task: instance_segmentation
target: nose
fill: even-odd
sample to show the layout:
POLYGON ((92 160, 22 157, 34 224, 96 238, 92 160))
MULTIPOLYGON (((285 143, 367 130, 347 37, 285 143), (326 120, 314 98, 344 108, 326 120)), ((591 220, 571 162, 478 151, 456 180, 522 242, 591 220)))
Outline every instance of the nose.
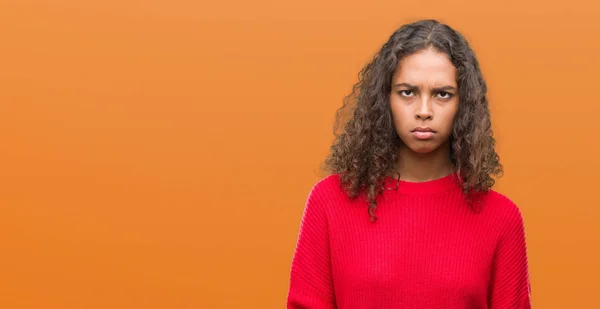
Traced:
POLYGON ((423 97, 419 102, 417 105, 416 118, 420 120, 429 120, 433 117, 433 113, 431 105, 431 102, 425 97, 423 97))

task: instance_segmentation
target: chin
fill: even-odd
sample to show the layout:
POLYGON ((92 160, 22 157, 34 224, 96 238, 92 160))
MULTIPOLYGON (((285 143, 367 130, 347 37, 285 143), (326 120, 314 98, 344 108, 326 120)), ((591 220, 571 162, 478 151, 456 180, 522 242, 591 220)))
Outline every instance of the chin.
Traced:
POLYGON ((413 152, 420 155, 425 155, 433 152, 440 146, 436 144, 438 143, 426 142, 413 142, 409 143, 406 143, 408 149, 413 152))
POLYGON ((422 155, 425 155, 434 152, 434 150, 437 148, 433 147, 429 147, 425 146, 426 147, 409 147, 409 149, 415 153, 422 155))

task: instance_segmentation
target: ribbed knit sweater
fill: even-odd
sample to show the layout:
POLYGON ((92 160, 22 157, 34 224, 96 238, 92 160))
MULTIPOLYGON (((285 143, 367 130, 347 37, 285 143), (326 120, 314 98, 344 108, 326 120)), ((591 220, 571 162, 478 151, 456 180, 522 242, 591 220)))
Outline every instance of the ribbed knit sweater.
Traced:
POLYGON ((317 182, 310 191, 304 210, 292 262, 287 309, 367 309, 371 308, 386 309, 531 309, 530 288, 524 226, 520 210, 511 200, 493 190, 482 196, 476 208, 467 203, 454 174, 428 182, 406 182, 387 177, 384 181, 386 189, 377 201, 376 222, 370 222, 365 198, 351 200, 341 188, 339 176, 334 174, 317 182))

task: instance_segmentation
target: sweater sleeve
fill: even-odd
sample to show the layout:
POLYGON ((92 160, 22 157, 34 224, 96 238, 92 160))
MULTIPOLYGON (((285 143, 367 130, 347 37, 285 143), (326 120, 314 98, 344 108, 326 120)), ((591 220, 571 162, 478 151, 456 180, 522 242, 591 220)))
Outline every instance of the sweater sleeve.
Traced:
POLYGON ((522 215, 517 207, 513 205, 512 212, 508 217, 504 227, 503 233, 498 245, 492 271, 492 275, 490 299, 489 309, 531 309, 531 288, 529 278, 528 262, 526 244, 524 225, 522 215))
POLYGON ((331 309, 335 307, 329 250, 328 224, 324 206, 325 199, 319 187, 315 185, 309 194, 304 210, 300 225, 297 242, 292 262, 287 303, 287 309, 331 309))

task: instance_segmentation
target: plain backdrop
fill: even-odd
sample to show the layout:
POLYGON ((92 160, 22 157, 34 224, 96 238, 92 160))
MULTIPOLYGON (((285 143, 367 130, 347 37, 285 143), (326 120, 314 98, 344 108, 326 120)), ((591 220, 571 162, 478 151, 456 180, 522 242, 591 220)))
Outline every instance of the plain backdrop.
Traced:
POLYGON ((475 50, 488 83, 493 125, 505 174, 494 188, 518 203, 525 219, 535 308, 599 308, 597 293, 600 274, 599 115, 598 75, 600 71, 600 6, 594 1, 412 1, 223 1, 141 0, 74 1, 0 0, 0 307, 14 309, 37 308, 284 308, 291 260, 304 203, 311 186, 325 174, 318 169, 331 144, 333 116, 363 66, 400 25, 423 18, 436 18, 462 32, 475 50))

